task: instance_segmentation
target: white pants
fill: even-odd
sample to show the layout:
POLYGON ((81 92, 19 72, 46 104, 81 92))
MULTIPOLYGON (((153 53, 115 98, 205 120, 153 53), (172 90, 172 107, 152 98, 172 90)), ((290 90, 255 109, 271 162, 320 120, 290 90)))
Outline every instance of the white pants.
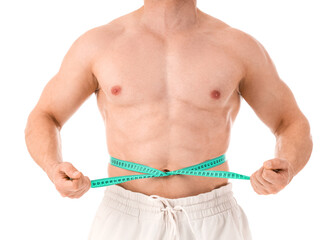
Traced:
POLYGON ((251 234, 249 228, 247 217, 242 209, 237 203, 232 192, 232 182, 226 185, 208 192, 188 197, 173 199, 164 198, 154 195, 149 196, 144 194, 127 190, 122 187, 117 185, 113 185, 106 187, 104 197, 98 209, 92 225, 89 236, 89 240, 151 240, 175 239, 188 240, 251 240, 251 234))

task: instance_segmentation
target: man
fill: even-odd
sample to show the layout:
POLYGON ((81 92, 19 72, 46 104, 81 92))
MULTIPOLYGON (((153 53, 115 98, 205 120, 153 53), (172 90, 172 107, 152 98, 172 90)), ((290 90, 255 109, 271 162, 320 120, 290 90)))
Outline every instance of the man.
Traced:
MULTIPOLYGON (((96 93, 98 106, 105 123, 108 149, 111 156, 129 162, 142 164, 167 173, 197 164, 224 154, 228 148, 231 126, 237 116, 242 96, 276 137, 276 149, 274 158, 266 161, 250 178, 251 185, 258 194, 273 194, 281 191, 305 165, 310 157, 312 146, 309 123, 298 107, 292 93, 280 78, 270 57, 262 45, 252 37, 199 10, 196 6, 196 0, 144 0, 144 6, 133 12, 86 32, 75 41, 64 58, 59 71, 47 84, 36 106, 30 114, 26 129, 26 141, 31 156, 46 173, 62 196, 79 199, 91 186, 89 178, 81 173, 70 162, 63 162, 61 151, 60 130, 67 120, 92 93, 96 93)), ((89 239, 231 239, 251 239, 247 218, 233 197, 230 182, 225 178, 219 178, 182 175, 170 175, 163 177, 146 178, 121 183, 107 187, 91 229, 89 239)), ((111 177, 131 175, 132 171, 109 164, 107 173, 111 177)), ((207 170, 228 171, 228 164, 224 163, 207 170)))

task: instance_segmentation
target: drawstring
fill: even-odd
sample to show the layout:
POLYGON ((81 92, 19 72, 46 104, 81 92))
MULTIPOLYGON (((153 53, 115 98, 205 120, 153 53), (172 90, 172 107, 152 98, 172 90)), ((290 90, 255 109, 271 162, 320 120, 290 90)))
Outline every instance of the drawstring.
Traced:
MULTIPOLYGON (((160 209, 161 211, 166 213, 168 217, 171 224, 171 228, 172 238, 170 239, 176 239, 177 233, 178 232, 176 223, 177 219, 177 214, 176 216, 177 211, 182 211, 186 216, 191 230, 195 238, 195 234, 194 232, 188 215, 186 211, 182 206, 178 206, 172 207, 169 203, 167 199, 156 195, 150 195, 151 199, 159 199, 165 206, 165 208, 160 209)), ((166 228, 167 226, 167 221, 166 223, 166 228)))

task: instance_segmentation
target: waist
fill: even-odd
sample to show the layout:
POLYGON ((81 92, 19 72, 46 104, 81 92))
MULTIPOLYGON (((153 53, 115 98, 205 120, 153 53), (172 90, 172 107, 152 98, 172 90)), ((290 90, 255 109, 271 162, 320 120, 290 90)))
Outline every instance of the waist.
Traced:
MULTIPOLYGON (((140 173, 144 173, 142 174, 126 175, 116 176, 108 178, 93 180, 91 182, 91 186, 92 188, 112 185, 119 184, 126 189, 133 185, 125 183, 137 179, 140 181, 149 179, 146 181, 144 181, 145 189, 153 191, 151 194, 155 194, 154 190, 150 184, 148 185, 149 181, 156 182, 160 182, 157 180, 149 180, 152 178, 180 177, 181 179, 185 179, 185 185, 181 186, 176 182, 172 187, 178 189, 178 191, 186 188, 187 189, 193 190, 197 189, 197 186, 200 186, 202 182, 207 182, 207 180, 202 181, 194 179, 194 184, 187 182, 186 179, 193 176, 215 178, 228 179, 226 178, 241 179, 247 180, 251 178, 250 177, 232 172, 215 170, 208 170, 225 163, 225 155, 220 156, 195 165, 190 166, 180 169, 166 172, 141 164, 118 159, 112 156, 110 160, 111 165, 127 170, 140 173)), ((208 180, 208 182, 221 182, 221 186, 226 184, 228 180, 220 180, 214 181, 208 180)), ((162 184, 163 186, 168 189, 168 181, 165 185, 163 181, 162 184)), ((208 187, 208 192, 211 185, 205 183, 203 185, 208 187)), ((134 185, 135 189, 133 190, 135 191, 142 192, 137 190, 135 185, 134 185)), ((157 195, 163 195, 162 193, 157 195)), ((215 188, 210 188, 211 190, 215 188)))
MULTIPOLYGON (((200 177, 191 175, 170 175, 162 177, 147 178, 115 184, 127 190, 140 193, 147 195, 158 195, 163 197, 175 199, 178 198, 193 196, 203 193, 205 193, 221 187, 227 185, 229 179, 223 178, 200 177)), ((123 169, 109 164, 108 169, 108 176, 110 177, 129 176, 133 174, 136 175, 144 175, 143 173, 139 173, 133 172, 129 170, 123 169)), ((229 170, 228 162, 224 163, 214 167, 208 170, 225 171, 229 170)))

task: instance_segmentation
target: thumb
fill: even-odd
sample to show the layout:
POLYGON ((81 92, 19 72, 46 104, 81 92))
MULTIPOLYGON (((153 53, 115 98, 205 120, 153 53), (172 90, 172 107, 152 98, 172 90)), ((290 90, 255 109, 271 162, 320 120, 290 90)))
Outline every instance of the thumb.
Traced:
POLYGON ((66 163, 68 164, 65 164, 63 169, 65 173, 69 178, 73 179, 77 179, 81 176, 81 172, 80 172, 70 163, 66 163))
POLYGON ((264 163, 263 165, 265 169, 284 169, 288 167, 287 161, 282 159, 274 158, 276 159, 272 159, 265 162, 264 163))

